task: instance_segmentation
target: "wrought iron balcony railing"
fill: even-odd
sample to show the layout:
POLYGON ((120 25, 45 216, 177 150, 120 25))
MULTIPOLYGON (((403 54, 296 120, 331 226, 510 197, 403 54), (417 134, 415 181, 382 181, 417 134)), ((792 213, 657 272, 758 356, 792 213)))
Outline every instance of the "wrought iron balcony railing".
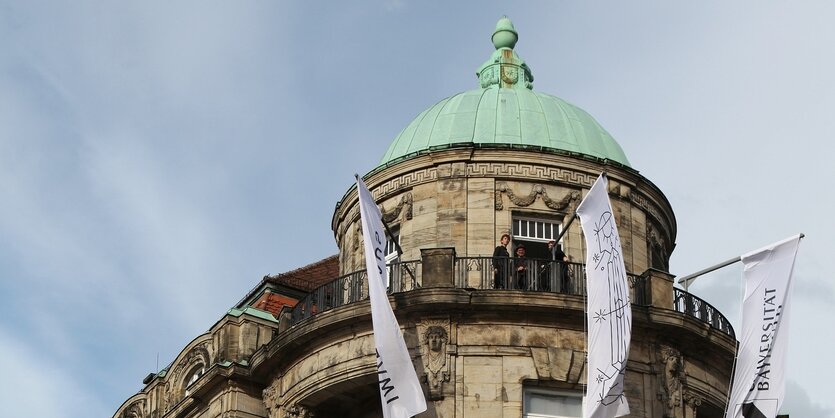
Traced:
MULTIPOLYGON (((294 306, 291 316, 291 323, 295 324, 304 319, 325 311, 341 306, 368 299, 367 270, 361 270, 341 276, 330 282, 315 289, 294 306)), ((419 287, 419 280, 421 269, 421 261, 403 261, 388 264, 388 272, 389 282, 387 288, 389 294, 411 290, 419 287)))
POLYGON ((674 306, 676 311, 700 320, 708 324, 713 328, 724 332, 735 339, 735 333, 730 323, 722 313, 710 304, 692 294, 678 288, 674 288, 674 306))
MULTIPOLYGON (((456 288, 471 289, 493 289, 556 293, 572 295, 586 295, 586 273, 584 264, 549 260, 482 257, 456 257, 454 264, 454 283, 456 288)), ((367 272, 363 270, 341 276, 317 288, 296 304, 291 313, 291 323, 293 324, 322 312, 341 306, 368 299, 367 272)), ((673 306, 676 311, 702 321, 734 338, 734 331, 726 317, 711 305, 699 298, 675 287, 673 306)), ((391 262, 388 266, 389 281, 387 290, 390 295, 419 288, 422 281, 422 263, 418 261, 391 262)), ((649 305, 646 277, 627 273, 631 300, 634 305, 649 305)))
MULTIPOLYGON (((501 289, 546 292, 577 295, 586 295, 585 264, 539 259, 528 259, 481 257, 460 257, 456 259, 455 272, 456 287, 480 289, 501 289)), ((632 303, 642 305, 647 304, 646 291, 646 281, 643 277, 627 273, 632 303)))

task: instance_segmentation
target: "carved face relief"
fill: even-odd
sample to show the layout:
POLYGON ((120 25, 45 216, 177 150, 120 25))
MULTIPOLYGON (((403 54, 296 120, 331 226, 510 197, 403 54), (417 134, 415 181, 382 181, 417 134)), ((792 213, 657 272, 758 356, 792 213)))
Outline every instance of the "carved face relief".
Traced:
POLYGON ((426 339, 430 352, 435 353, 442 353, 444 346, 447 341, 447 337, 445 329, 439 326, 430 326, 426 333, 426 339))

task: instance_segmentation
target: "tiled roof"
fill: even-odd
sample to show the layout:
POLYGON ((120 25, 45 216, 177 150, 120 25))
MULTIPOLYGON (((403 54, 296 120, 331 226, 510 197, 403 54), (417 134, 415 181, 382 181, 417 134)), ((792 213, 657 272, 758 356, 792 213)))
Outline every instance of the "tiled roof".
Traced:
POLYGON ((334 255, 324 259, 288 272, 270 276, 265 276, 264 281, 267 283, 279 284, 308 292, 313 290, 322 285, 336 279, 339 275, 338 255, 334 255))

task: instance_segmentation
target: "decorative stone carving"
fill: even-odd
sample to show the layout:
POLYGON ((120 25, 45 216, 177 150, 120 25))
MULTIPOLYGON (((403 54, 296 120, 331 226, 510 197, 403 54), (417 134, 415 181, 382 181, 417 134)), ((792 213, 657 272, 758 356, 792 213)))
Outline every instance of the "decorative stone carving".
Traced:
POLYGON ((126 408, 123 411, 120 417, 123 418, 145 418, 144 408, 145 410, 145 399, 141 399, 133 402, 126 408))
POLYGON ((420 334, 422 338, 420 346, 425 372, 424 378, 429 388, 429 396, 430 400, 440 400, 444 398, 443 393, 443 384, 450 380, 448 344, 449 342, 449 324, 445 321, 432 321, 419 325, 420 334))
POLYGON ((386 211, 381 208, 382 215, 384 222, 391 222, 395 220, 400 216, 402 212, 407 220, 411 220, 413 215, 412 208, 413 197, 411 192, 405 192, 401 198, 400 202, 390 211, 386 211))
POLYGON ((561 381, 576 384, 583 383, 585 376, 584 371, 586 363, 586 353, 583 351, 575 351, 570 349, 554 347, 543 348, 537 347, 532 347, 531 352, 534 364, 539 379, 561 381))
POLYGON ((287 410, 287 417, 292 418, 315 418, 315 415, 313 411, 304 406, 296 404, 292 404, 287 410))
POLYGON ((681 354, 678 350, 665 346, 661 346, 660 351, 660 357, 664 366, 664 372, 661 378, 661 393, 658 394, 664 404, 664 418, 679 418, 681 414, 680 406, 682 405, 683 397, 683 386, 686 380, 686 375, 681 354))
POLYGON ((519 196, 510 189, 506 183, 501 182, 496 184, 495 203, 495 210, 503 210, 504 206, 502 197, 502 193, 506 194, 511 202, 518 207, 525 207, 529 206, 535 202, 537 197, 541 195, 543 203, 550 209, 555 210, 565 210, 571 203, 580 199, 580 191, 572 191, 568 193, 559 200, 555 200, 548 196, 547 192, 544 186, 540 184, 534 184, 530 192, 527 196, 519 196))
POLYGON ((269 415, 269 418, 278 418, 279 416, 280 403, 279 402, 279 392, 275 384, 277 380, 270 385, 265 388, 262 393, 264 403, 269 415))
POLYGON ((647 235, 650 248, 650 266, 653 268, 664 271, 669 271, 669 250, 664 239, 660 235, 655 227, 651 223, 647 223, 647 235))
POLYGON ((183 398, 187 379, 186 373, 201 365, 206 368, 210 367, 211 363, 210 364, 209 341, 205 341, 193 347, 181 361, 176 364, 166 376, 167 382, 165 386, 165 393, 163 397, 164 403, 164 410, 168 411, 183 398))
POLYGON ((696 418, 697 416, 698 407, 702 404, 704 398, 689 391, 684 394, 684 402, 687 412, 684 418, 696 418))

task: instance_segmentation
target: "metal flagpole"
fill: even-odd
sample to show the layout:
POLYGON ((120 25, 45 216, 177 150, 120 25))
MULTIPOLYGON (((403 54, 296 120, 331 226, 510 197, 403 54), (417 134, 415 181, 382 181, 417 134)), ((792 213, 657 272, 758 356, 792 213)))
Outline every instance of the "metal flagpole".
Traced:
POLYGON ((683 284, 685 291, 687 291, 690 283, 700 276, 735 263, 741 261, 741 257, 738 256, 731 259, 725 261, 692 274, 683 277, 678 280, 678 284, 683 284))
POLYGON ((575 210, 571 217, 563 228, 558 236, 555 240, 555 242, 559 243, 561 239, 568 230, 573 221, 577 218, 577 214, 575 210))
MULTIPOLYGON (((741 261, 741 256, 738 256, 704 269, 692 274, 679 278, 677 282, 678 284, 682 284, 686 292, 690 283, 691 283, 698 277, 705 274, 719 269, 735 263, 741 261)), ((805 237, 805 234, 801 233, 800 236, 801 239, 805 237)))

